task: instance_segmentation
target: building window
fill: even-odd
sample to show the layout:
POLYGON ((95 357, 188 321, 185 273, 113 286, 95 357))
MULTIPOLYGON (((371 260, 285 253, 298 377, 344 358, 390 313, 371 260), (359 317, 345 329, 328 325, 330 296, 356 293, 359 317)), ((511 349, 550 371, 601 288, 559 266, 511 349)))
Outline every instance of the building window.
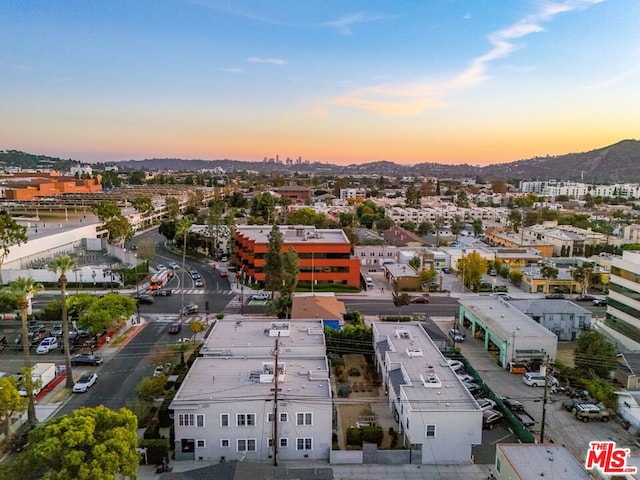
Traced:
POLYGON ((194 414, 179 414, 179 426, 194 426, 194 421, 195 417, 194 414))
POLYGON ((237 414, 237 426, 255 426, 255 414, 237 414))
POLYGON ((205 415, 203 414, 197 414, 196 417, 196 427, 205 427, 205 415))
POLYGON ((428 424, 426 425, 425 436, 428 437, 435 437, 436 435, 436 425, 432 424, 428 424))
POLYGON ((238 439, 237 442, 237 451, 240 452, 249 451, 247 452, 252 452, 256 451, 256 439, 238 439))
POLYGON ((302 413, 297 413, 296 416, 297 419, 296 424, 299 425, 309 425, 309 426, 313 424, 313 414, 309 412, 304 412, 302 413))
POLYGON ((313 439, 308 437, 306 438, 297 438, 297 449, 298 451, 305 450, 312 450, 313 444, 313 439))
POLYGON ((267 422, 273 422, 274 414, 272 413, 268 413, 267 416, 267 422))
POLYGON ((229 427, 229 414, 221 414, 220 417, 220 426, 223 427, 229 427))
POLYGON ((197 441, 196 439, 196 447, 199 448, 205 448, 206 446, 206 440, 202 439, 198 439, 197 441))
POLYGON ((272 448, 273 446, 273 440, 272 438, 268 438, 268 448, 272 448))
POLYGON ((220 442, 220 446, 223 448, 228 448, 230 445, 230 440, 228 439, 221 439, 220 442))
POLYGON ((279 440, 280 448, 288 448, 288 438, 280 438, 279 440))
POLYGON ((284 412, 285 413, 280 413, 280 422, 288 422, 288 413, 284 412))

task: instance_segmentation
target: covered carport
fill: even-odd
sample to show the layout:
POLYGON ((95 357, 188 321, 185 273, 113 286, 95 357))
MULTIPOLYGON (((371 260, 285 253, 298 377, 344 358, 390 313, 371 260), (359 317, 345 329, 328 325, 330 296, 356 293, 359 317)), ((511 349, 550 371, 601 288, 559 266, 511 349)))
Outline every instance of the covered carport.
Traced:
POLYGON ((555 360, 557 349, 557 336, 505 300, 490 296, 484 297, 475 296, 460 298, 460 308, 457 323, 460 329, 465 328, 471 331, 471 337, 481 339, 485 349, 495 355, 499 364, 506 369, 510 369, 512 365, 527 364, 542 362, 547 356, 551 361, 555 360))

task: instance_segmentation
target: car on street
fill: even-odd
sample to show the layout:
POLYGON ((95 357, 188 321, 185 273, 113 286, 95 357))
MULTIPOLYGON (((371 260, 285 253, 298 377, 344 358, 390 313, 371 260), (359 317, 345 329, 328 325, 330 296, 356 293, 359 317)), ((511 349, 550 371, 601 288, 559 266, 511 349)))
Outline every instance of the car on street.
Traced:
POLYGON ((98 377, 96 373, 92 372, 87 372, 82 375, 74 385, 73 390, 74 393, 84 393, 92 386, 96 383, 98 377))
POLYGON ((228 269, 224 268, 221 268, 219 269, 220 277, 228 277, 229 275, 228 269))
POLYGON ((607 304, 607 300, 605 299, 599 299, 597 298, 592 301, 592 302, 594 306, 606 306, 607 304))
POLYGON ((268 300, 269 298, 269 293, 265 292, 256 292, 258 293, 254 293, 251 297, 251 300, 268 300))
POLYGON ((163 264, 158 264, 156 267, 157 270, 160 271, 165 270, 168 268, 163 264))
POLYGON ((442 273, 446 274, 450 274, 451 273, 451 269, 447 267, 444 267, 441 269, 442 273))
POLYGON ((591 295, 584 295, 576 298, 576 301, 579 301, 592 302, 597 298, 591 295))
POLYGON ((228 257, 226 256, 222 256, 220 259, 221 262, 228 262, 228 257))
POLYGON ((199 272, 194 270, 193 269, 190 273, 191 278, 194 280, 201 278, 201 276, 199 272))
POLYGON ((44 333, 46 330, 46 325, 42 323, 34 322, 29 322, 28 326, 28 330, 29 332, 40 333, 44 333))
POLYGON ((70 360, 72 366, 83 365, 88 365, 95 366, 99 365, 103 363, 103 358, 99 356, 91 354, 84 353, 80 353, 72 356, 70 360))
POLYGON ((182 315, 187 315, 194 314, 198 312, 198 305, 194 303, 189 303, 181 308, 179 313, 182 315))
POLYGON ((60 323, 59 325, 55 325, 52 329, 50 335, 51 336, 57 337, 62 336, 63 332, 63 327, 60 323))
POLYGON ((137 294, 132 297, 140 304, 152 304, 156 301, 154 299, 151 295, 145 294, 137 294))
POLYGON ((182 327, 180 323, 174 323, 170 325, 168 332, 170 334, 175 335, 180 333, 182 327))
POLYGON ((428 304, 430 299, 424 296, 418 296, 412 298, 411 303, 418 304, 428 304))
POLYGON ((169 262, 169 266, 172 270, 176 270, 180 268, 179 264, 175 262, 171 262, 170 264, 169 262))
POLYGON ((449 337, 455 342, 460 342, 464 341, 464 335, 457 329, 450 329, 448 332, 449 337))
POLYGON ((52 350, 58 348, 58 342, 56 337, 45 337, 40 343, 36 350, 36 354, 48 354, 52 350))
POLYGON ((204 285, 204 281, 203 283, 202 279, 196 279, 194 283, 195 287, 203 287, 204 285))
MULTIPOLYGON (((534 387, 543 387, 545 384, 545 376, 539 373, 535 372, 526 372, 523 377, 522 380, 526 385, 534 387)), ((550 386, 558 386, 559 384, 558 380, 554 377, 550 375, 547 375, 547 384, 550 386)))
POLYGON ((499 298, 503 300, 511 300, 512 297, 506 293, 504 292, 495 292, 491 294, 491 295, 497 298, 499 298))
POLYGON ((562 293, 550 293, 552 294, 548 294, 544 297, 547 299, 565 299, 565 295, 562 293))

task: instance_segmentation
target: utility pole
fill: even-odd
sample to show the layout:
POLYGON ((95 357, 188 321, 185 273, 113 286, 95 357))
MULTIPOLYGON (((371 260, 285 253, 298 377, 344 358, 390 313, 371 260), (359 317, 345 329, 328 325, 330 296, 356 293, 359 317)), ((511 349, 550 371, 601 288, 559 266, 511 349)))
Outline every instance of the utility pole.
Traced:
POLYGON ((546 410, 548 396, 549 370, 549 358, 547 355, 545 362, 545 371, 544 380, 545 378, 543 396, 542 415, 541 422, 540 439, 540 443, 545 444, 544 435, 545 428, 546 410))
POLYGON ((274 359, 274 390, 273 388, 274 396, 273 421, 273 433, 272 437, 273 449, 273 466, 278 466, 277 458, 278 450, 278 396, 279 369, 278 368, 279 346, 279 333, 275 340, 274 359))

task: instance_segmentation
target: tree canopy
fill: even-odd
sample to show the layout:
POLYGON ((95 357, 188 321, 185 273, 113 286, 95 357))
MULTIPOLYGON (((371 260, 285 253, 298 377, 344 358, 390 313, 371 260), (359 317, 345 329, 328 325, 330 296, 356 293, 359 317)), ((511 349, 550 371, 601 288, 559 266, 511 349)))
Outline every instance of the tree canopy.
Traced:
POLYGON ((617 350, 601 333, 594 331, 590 331, 582 334, 577 341, 574 356, 574 363, 578 371, 587 372, 591 371, 597 376, 604 379, 609 379, 609 375, 616 365, 617 350))
POLYGON ((113 480, 127 476, 135 480, 140 457, 137 452, 137 417, 125 407, 115 412, 101 405, 93 408, 80 408, 65 416, 52 418, 46 423, 39 426, 30 433, 30 444, 16 463, 16 478, 42 478, 48 480, 113 480))
POLYGON ((27 241, 26 227, 19 225, 11 216, 7 211, 0 211, 0 285, 3 285, 2 276, 2 266, 9 253, 11 248, 15 245, 19 245, 27 241))
POLYGON ((482 277, 487 271, 487 262, 478 252, 473 251, 458 260, 457 269, 460 274, 461 274, 463 283, 467 288, 474 289, 480 285, 482 277))

